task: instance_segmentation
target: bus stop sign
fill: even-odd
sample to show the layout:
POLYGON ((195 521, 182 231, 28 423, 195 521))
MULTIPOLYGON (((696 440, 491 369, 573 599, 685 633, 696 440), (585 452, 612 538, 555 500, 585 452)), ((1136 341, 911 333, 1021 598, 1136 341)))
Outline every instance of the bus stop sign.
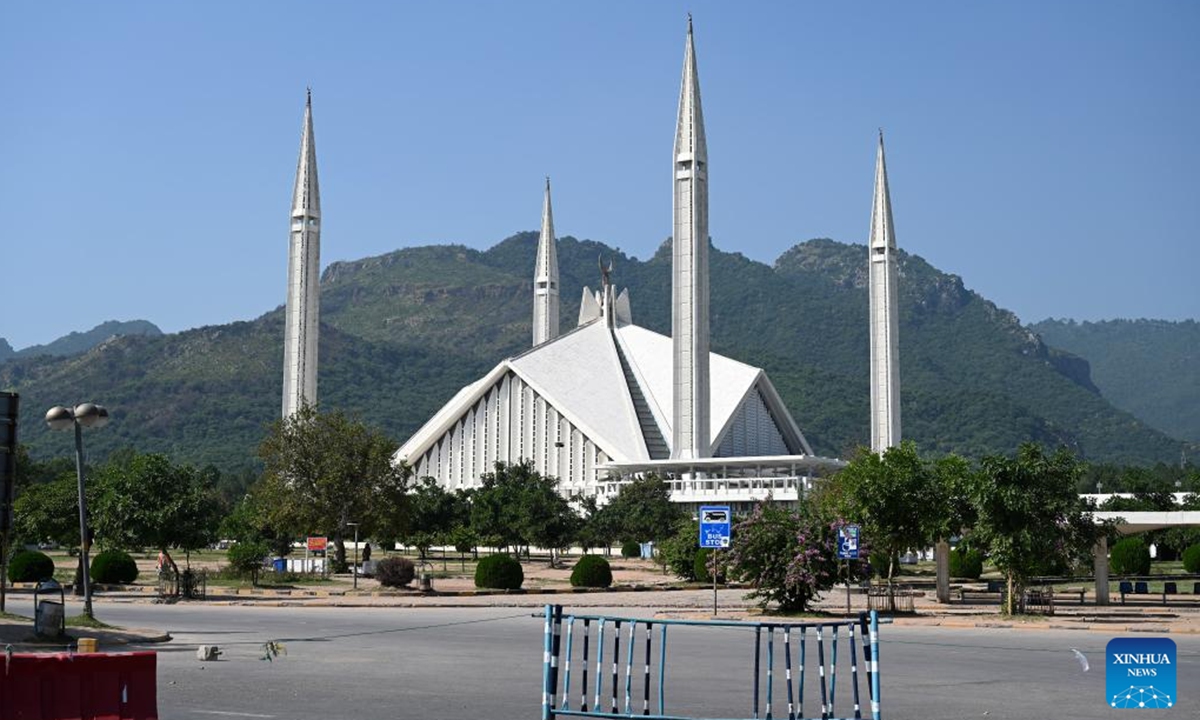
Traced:
POLYGON ((845 525, 838 529, 837 544, 837 558, 844 560, 855 560, 859 559, 859 537, 860 527, 857 525, 845 525))
POLYGON ((699 510, 699 544, 701 548, 718 549, 729 548, 731 533, 731 512, 729 506, 701 506, 699 510))

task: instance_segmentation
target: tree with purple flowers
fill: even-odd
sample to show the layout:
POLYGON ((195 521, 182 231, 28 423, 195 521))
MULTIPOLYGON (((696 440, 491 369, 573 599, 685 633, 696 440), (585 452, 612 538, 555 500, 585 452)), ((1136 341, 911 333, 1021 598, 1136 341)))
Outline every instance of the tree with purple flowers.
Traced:
MULTIPOLYGON (((832 588, 837 580, 839 571, 836 556, 837 532, 844 522, 823 517, 814 503, 803 503, 799 508, 789 508, 773 504, 769 498, 756 505, 751 515, 736 525, 726 561, 727 577, 751 584, 754 588, 749 597, 756 599, 764 610, 773 603, 781 612, 804 612, 822 592, 832 588)), ((855 564, 854 570, 861 570, 861 565, 855 564)))

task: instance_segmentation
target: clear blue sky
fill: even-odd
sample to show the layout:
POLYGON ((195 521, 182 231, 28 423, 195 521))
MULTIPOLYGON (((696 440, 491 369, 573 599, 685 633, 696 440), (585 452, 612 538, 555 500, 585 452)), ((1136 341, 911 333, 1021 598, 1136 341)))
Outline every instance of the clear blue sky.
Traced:
POLYGON ((288 216, 306 86, 312 85, 323 205, 322 265, 422 244, 456 242, 482 248, 539 223, 542 177, 553 176, 557 232, 607 242, 644 259, 670 234, 670 159, 687 11, 694 12, 711 166, 711 232, 718 247, 770 263, 794 243, 818 236, 863 243, 868 229, 876 127, 885 127, 898 242, 1030 323, 1045 318, 1200 318, 1197 213, 1200 203, 1200 4, 1192 2, 744 3, 690 2, 335 3, 273 2, 6 2, 0 10, 0 332, 18 349, 111 319, 145 318, 170 331, 255 317, 284 301, 288 216))

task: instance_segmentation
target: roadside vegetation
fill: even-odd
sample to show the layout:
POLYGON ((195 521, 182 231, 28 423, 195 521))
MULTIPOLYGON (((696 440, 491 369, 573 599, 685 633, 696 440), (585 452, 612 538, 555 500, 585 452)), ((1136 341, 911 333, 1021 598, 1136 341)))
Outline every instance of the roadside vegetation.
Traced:
MULTIPOLYGON (((619 586, 617 562, 658 569, 665 583, 736 583, 749 587, 764 609, 804 613, 836 584, 877 582, 891 590, 907 579, 929 577, 929 565, 901 565, 900 559, 944 541, 955 547, 949 561, 957 583, 1002 581, 1005 613, 1020 613, 1027 588, 1045 585, 1068 590, 1082 585, 1071 577, 1090 575, 1093 546, 1104 537, 1110 541, 1114 587, 1123 575, 1200 573, 1200 529, 1160 531, 1118 542, 1111 524, 1094 523, 1095 504, 1077 494, 1083 489, 1130 489, 1130 497, 1109 499, 1099 510, 1200 509, 1200 472, 1085 465, 1066 449, 1052 452, 1028 442, 1009 455, 988 455, 974 461, 954 455, 922 455, 910 441, 879 454, 860 449, 845 469, 822 481, 795 508, 764 502, 736 519, 729 551, 713 553, 697 548, 697 521, 683 508, 670 502, 668 486, 653 474, 628 482, 603 506, 593 497, 563 497, 556 478, 541 476, 530 463, 498 464, 472 488, 450 491, 391 462, 397 446, 386 435, 354 417, 307 406, 270 426, 258 450, 264 471, 240 493, 230 496, 218 470, 177 464, 165 455, 120 451, 87 472, 93 583, 154 585, 165 594, 191 595, 197 587, 345 587, 355 559, 382 587, 419 592, 418 580, 457 578, 481 587, 512 590, 540 586, 546 573, 580 588, 619 586), (302 541, 311 535, 329 538, 326 566, 319 573, 299 572, 287 561, 304 556, 302 541), (838 533, 847 523, 861 526, 862 562, 839 564, 835 553, 838 533), (640 560, 645 548, 653 548, 650 561, 640 560), (1190 492, 1180 504, 1173 492, 1190 492)), ((77 490, 74 466, 57 460, 40 464, 21 454, 9 572, 12 582, 34 582, 51 577, 66 585, 79 583, 77 490)), ((1150 592, 1161 592, 1162 583, 1150 580, 1150 592)))

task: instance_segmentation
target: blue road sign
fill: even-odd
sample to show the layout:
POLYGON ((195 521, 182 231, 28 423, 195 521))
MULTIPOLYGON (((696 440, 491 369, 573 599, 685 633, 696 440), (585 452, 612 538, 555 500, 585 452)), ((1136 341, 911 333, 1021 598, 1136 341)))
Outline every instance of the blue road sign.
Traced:
POLYGON ((838 536, 837 559, 854 560, 859 559, 859 539, 860 527, 857 525, 846 525, 839 529, 838 536))
POLYGON ((699 511, 699 544, 701 548, 725 548, 729 547, 731 535, 731 511, 729 506, 700 506, 699 511))

